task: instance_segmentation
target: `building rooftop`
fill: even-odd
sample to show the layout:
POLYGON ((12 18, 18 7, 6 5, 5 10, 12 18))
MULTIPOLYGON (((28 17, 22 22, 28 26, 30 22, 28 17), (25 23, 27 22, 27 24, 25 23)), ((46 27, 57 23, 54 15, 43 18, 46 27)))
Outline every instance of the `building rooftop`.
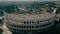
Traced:
POLYGON ((17 21, 21 20, 19 21, 24 20, 25 22, 25 20, 29 21, 27 20, 33 20, 31 21, 36 20, 45 20, 50 18, 56 15, 53 13, 43 13, 41 14, 36 14, 32 15, 26 14, 6 14, 5 17, 6 19, 6 17, 17 21))

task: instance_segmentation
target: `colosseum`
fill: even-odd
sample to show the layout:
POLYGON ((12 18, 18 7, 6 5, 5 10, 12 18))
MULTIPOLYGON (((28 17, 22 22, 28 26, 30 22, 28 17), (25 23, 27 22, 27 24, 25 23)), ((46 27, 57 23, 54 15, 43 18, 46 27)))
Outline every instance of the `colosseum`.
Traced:
POLYGON ((52 29, 54 25, 55 19, 55 14, 53 13, 49 13, 47 12, 39 14, 30 14, 32 15, 28 14, 22 14, 10 13, 5 12, 4 14, 5 18, 4 16, 6 25, 8 27, 10 31, 20 33, 37 33, 46 31, 52 29))

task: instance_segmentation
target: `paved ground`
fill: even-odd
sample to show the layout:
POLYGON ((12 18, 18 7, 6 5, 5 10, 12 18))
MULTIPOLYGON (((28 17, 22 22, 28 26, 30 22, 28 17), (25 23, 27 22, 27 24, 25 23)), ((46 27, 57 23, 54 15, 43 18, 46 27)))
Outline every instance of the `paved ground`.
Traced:
POLYGON ((0 27, 3 31, 3 33, 1 34, 12 34, 9 30, 5 25, 5 23, 0 27))

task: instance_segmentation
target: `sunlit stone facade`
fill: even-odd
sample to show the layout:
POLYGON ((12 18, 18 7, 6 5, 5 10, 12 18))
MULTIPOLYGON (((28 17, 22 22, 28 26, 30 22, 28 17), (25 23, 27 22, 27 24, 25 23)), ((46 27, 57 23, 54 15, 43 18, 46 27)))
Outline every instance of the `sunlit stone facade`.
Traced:
POLYGON ((7 13, 3 13, 6 15, 4 15, 6 26, 13 32, 26 33, 31 33, 29 32, 33 33, 37 33, 46 31, 52 28, 53 28, 55 19, 55 14, 53 13, 47 13, 35 14, 29 15, 31 14, 17 14, 7 13))

